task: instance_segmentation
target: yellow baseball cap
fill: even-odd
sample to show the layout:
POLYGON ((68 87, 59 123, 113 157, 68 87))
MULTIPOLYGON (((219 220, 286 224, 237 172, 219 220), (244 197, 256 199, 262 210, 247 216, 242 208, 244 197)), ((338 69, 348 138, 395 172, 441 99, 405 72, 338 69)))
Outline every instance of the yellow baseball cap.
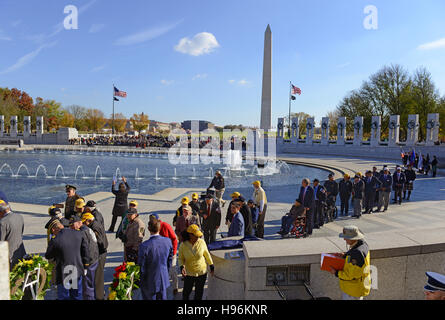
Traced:
POLYGON ((94 220, 94 216, 90 213, 86 213, 82 215, 82 222, 85 222, 87 220, 94 220))
POLYGON ((75 203, 75 207, 77 208, 81 208, 85 207, 85 203, 84 199, 80 198, 81 199, 77 199, 75 203))
POLYGON ((190 202, 188 197, 183 197, 181 201, 181 202, 184 206, 184 204, 189 204, 189 202, 190 202))
POLYGON ((134 206, 137 207, 138 206, 138 202, 136 200, 132 200, 132 202, 131 200, 129 204, 134 206))
POLYGON ((242 195, 238 192, 235 192, 231 194, 231 197, 234 198, 238 198, 242 195))
POLYGON ((259 181, 254 181, 252 184, 255 186, 260 186, 261 184, 261 182, 259 181))
POLYGON ((203 236, 203 234, 199 229, 199 227, 195 224, 190 225, 187 229, 187 233, 190 233, 194 235, 199 238, 203 236))
POLYGON ((194 200, 199 199, 199 195, 197 193, 193 193, 192 195, 192 199, 194 200))

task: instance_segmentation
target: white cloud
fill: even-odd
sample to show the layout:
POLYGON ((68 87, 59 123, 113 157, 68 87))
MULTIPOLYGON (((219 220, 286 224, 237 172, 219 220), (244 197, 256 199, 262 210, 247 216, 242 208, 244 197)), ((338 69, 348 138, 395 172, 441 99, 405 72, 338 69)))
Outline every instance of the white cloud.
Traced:
POLYGON ((194 80, 199 79, 203 79, 207 78, 207 74, 197 74, 191 79, 194 80))
POLYGON ((114 44, 116 45, 125 46, 137 44, 145 42, 156 38, 168 32, 173 29, 184 20, 179 21, 172 24, 154 27, 151 28, 138 33, 137 33, 117 39, 114 44))
POLYGON ((102 70, 105 69, 105 65, 100 65, 102 66, 97 66, 92 69, 91 72, 97 72, 102 70))
POLYGON ((177 45, 174 48, 176 51, 194 56, 197 56, 210 53, 220 46, 213 34, 206 32, 196 34, 192 39, 186 37, 181 39, 177 45))
POLYGON ((227 81, 231 84, 237 84, 239 86, 246 86, 251 84, 251 82, 245 79, 237 80, 239 81, 235 80, 232 79, 232 80, 227 81))
POLYGON ((90 33, 95 33, 99 32, 104 29, 105 25, 106 24, 94 24, 90 27, 89 32, 90 33))
POLYGON ((45 48, 51 47, 55 45, 55 41, 54 43, 46 44, 41 46, 35 50, 29 53, 18 59, 16 63, 15 64, 0 72, 0 74, 4 74, 12 72, 17 70, 28 64, 38 56, 41 51, 45 48))
POLYGON ((431 42, 420 45, 417 49, 420 50, 432 50, 441 48, 445 48, 445 38, 443 38, 436 41, 431 42))
POLYGON ((342 64, 336 66, 336 68, 341 69, 348 67, 348 66, 352 64, 349 62, 342 64))
POLYGON ((164 79, 160 81, 161 83, 162 84, 166 86, 172 85, 174 82, 174 80, 164 80, 164 79))

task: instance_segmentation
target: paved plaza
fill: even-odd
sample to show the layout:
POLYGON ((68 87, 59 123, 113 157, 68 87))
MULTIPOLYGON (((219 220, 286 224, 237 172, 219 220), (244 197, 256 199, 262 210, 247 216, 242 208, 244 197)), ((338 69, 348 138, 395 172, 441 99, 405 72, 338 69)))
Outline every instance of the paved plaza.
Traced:
MULTIPOLYGON (((326 224, 320 229, 314 230, 313 238, 336 236, 342 231, 343 226, 353 224, 358 226, 365 234, 389 231, 410 231, 417 233, 431 229, 445 227, 445 221, 443 211, 445 204, 445 177, 439 175, 435 178, 418 176, 411 200, 400 205, 391 205, 387 212, 368 215, 364 215, 359 220, 348 217, 339 217, 335 222, 326 224)), ((144 223, 148 223, 148 217, 151 212, 157 212, 162 220, 171 224, 174 214, 180 203, 180 199, 184 196, 190 196, 194 192, 202 193, 208 187, 204 185, 202 189, 168 188, 153 195, 129 194, 129 200, 136 199, 139 203, 138 210, 144 223)), ((47 244, 45 225, 49 218, 47 212, 48 206, 18 203, 12 203, 12 209, 23 215, 25 222, 24 242, 28 253, 45 253, 47 244)), ((340 178, 343 173, 363 172, 376 166, 380 169, 386 163, 392 170, 397 163, 393 162, 377 161, 358 159, 349 159, 334 157, 323 157, 303 156, 293 157, 283 154, 280 159, 293 163, 309 164, 323 168, 329 167, 336 174, 336 178, 340 178)), ((285 186, 268 190, 266 184, 265 188, 268 198, 268 208, 265 225, 265 239, 272 241, 282 238, 276 233, 280 229, 281 218, 290 208, 293 202, 298 195, 299 188, 295 186, 290 187, 285 186)), ((115 238, 115 233, 107 233, 109 244, 105 273, 105 280, 107 288, 111 282, 115 267, 121 264, 123 260, 123 247, 121 241, 115 238)), ((80 189, 80 194, 88 200, 93 200, 97 202, 97 206, 104 216, 106 230, 111 223, 111 214, 114 202, 114 196, 109 192, 100 192, 85 196, 80 189)), ((218 234, 218 239, 228 231, 224 223, 227 206, 221 209, 223 222, 218 234)), ((224 198, 229 199, 231 193, 239 190, 232 190, 228 184, 224 198)), ((252 195, 252 189, 240 190, 248 199, 252 195)), ((54 298, 55 289, 47 294, 48 299, 54 298)), ((316 177, 323 181, 327 177, 316 177)), ((295 245, 298 246, 299 240, 295 239, 295 245)), ((180 299, 182 294, 178 294, 175 298, 180 299)), ((148 231, 145 238, 148 239, 148 231)), ((181 287, 183 281, 179 281, 181 287)))

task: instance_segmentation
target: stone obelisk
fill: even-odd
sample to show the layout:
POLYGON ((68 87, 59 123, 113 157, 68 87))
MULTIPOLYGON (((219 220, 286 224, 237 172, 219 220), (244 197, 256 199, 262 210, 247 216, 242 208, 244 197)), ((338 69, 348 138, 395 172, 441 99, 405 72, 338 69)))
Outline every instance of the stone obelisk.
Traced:
POLYGON ((261 110, 261 116, 260 129, 267 131, 271 129, 272 115, 271 117, 272 97, 272 33, 269 25, 268 25, 265 32, 264 54, 263 69, 262 95, 261 110))

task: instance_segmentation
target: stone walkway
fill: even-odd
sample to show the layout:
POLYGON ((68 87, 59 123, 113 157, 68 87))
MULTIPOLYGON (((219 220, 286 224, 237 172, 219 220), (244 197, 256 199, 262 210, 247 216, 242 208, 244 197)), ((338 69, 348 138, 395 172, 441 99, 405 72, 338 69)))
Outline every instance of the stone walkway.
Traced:
MULTIPOLYGON (((313 237, 337 236, 342 230, 343 226, 351 224, 357 225, 365 234, 384 231, 399 230, 411 231, 415 233, 424 232, 434 228, 445 227, 445 215, 443 211, 445 204, 445 177, 440 176, 436 178, 429 178, 420 177, 416 180, 413 194, 410 201, 400 205, 391 205, 386 213, 381 213, 363 216, 359 220, 348 217, 341 217, 336 221, 314 231, 313 237)), ((152 212, 157 212, 162 220, 171 224, 175 210, 179 207, 181 198, 186 195, 190 197, 193 192, 202 192, 206 189, 181 189, 169 188, 153 195, 142 195, 130 194, 129 199, 136 199, 139 203, 138 210, 144 223, 148 223, 148 215, 152 212)), ((49 219, 46 206, 12 203, 12 209, 22 214, 25 220, 24 242, 28 253, 45 253, 47 244, 45 224, 49 219)), ((349 159, 334 157, 313 157, 309 156, 293 157, 286 155, 281 159, 291 162, 305 163, 326 167, 334 168, 338 178, 343 172, 351 173, 359 171, 363 172, 375 165, 380 169, 384 164, 388 164, 392 169, 397 163, 356 159, 349 159)), ((298 191, 293 188, 286 191, 277 191, 268 193, 268 210, 265 225, 265 240, 281 239, 276 233, 279 229, 281 224, 281 218, 290 208, 294 199, 298 196, 298 191)), ((122 244, 120 240, 115 238, 115 234, 108 233, 109 247, 105 271, 106 286, 111 283, 114 269, 123 262, 122 244)), ((86 200, 95 200, 105 219, 106 228, 110 226, 112 209, 114 202, 114 196, 108 192, 99 192, 94 194, 85 196, 86 200)), ((218 237, 227 232, 227 228, 224 224, 219 231, 218 237)), ((231 191, 229 187, 223 198, 229 200, 231 191)), ((224 222, 227 208, 223 208, 222 218, 224 222)), ((54 292, 50 292, 46 298, 54 298, 54 292)), ((175 299, 180 299, 182 295, 178 294, 175 299)), ((145 239, 149 239, 147 233, 145 239)), ((182 281, 178 282, 182 287, 182 281)), ((295 240, 297 245, 299 240, 295 240)))

